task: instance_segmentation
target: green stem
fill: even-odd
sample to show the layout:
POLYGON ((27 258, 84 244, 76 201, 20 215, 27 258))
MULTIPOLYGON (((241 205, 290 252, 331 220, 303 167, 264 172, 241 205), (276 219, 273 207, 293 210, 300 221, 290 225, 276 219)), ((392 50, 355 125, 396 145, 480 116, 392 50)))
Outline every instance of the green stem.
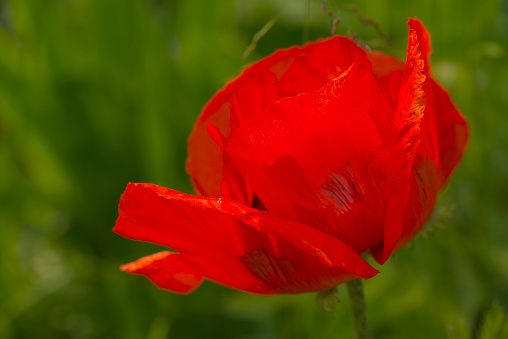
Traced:
POLYGON ((369 328, 367 319, 366 306, 366 302, 364 292, 362 279, 358 278, 358 279, 353 280, 346 283, 351 304, 353 313, 353 318, 355 329, 357 335, 357 339, 372 339, 369 328))

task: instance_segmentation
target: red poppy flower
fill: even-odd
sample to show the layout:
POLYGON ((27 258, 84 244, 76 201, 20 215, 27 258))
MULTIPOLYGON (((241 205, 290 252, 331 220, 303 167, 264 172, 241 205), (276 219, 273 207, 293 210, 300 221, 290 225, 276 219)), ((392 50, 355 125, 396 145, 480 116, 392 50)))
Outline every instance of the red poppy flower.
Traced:
POLYGON ((158 286, 179 293, 191 293, 205 278, 236 289, 262 294, 295 293, 325 290, 357 277, 367 279, 378 273, 360 255, 369 251, 380 264, 415 236, 432 213, 438 192, 442 189, 463 155, 469 132, 465 119, 457 110, 445 90, 430 77, 430 36, 420 21, 410 18, 407 58, 405 63, 382 53, 365 51, 346 38, 337 37, 277 52, 247 68, 241 75, 216 94, 203 110, 190 137, 187 168, 197 189, 203 196, 193 196, 150 184, 129 184, 121 199, 115 232, 132 239, 160 244, 176 250, 158 253, 123 266, 122 270, 146 276, 158 286))

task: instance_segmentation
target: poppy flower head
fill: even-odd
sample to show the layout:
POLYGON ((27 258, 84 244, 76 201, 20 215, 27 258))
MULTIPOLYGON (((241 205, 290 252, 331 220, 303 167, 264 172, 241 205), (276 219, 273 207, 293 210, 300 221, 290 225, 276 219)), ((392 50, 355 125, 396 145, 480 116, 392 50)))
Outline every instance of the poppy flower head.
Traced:
POLYGON ((437 196, 462 158, 469 134, 467 123, 444 90, 430 75, 430 35, 420 21, 410 18, 407 56, 405 62, 379 52, 367 52, 345 37, 336 37, 279 51, 248 67, 207 103, 190 134, 187 169, 200 196, 189 195, 151 184, 129 184, 120 201, 119 216, 114 231, 128 238, 160 244, 172 249, 144 258, 121 267, 127 272, 145 275, 159 287, 178 293, 191 293, 205 278, 229 287, 257 294, 299 293, 325 290, 358 277, 366 279, 379 273, 360 256, 368 252, 381 264, 416 235, 432 213, 437 196))

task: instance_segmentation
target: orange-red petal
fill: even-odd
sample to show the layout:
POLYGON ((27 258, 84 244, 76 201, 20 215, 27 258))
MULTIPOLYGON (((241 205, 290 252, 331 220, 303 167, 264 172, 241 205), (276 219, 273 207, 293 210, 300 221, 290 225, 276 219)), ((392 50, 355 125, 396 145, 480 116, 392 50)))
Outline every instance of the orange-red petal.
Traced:
POLYGON ((191 260, 187 256, 168 251, 164 251, 138 259, 134 262, 127 264, 121 266, 121 270, 134 274, 144 275, 160 288, 169 290, 176 293, 185 294, 189 294, 202 284, 203 278, 193 269, 191 260))
MULTIPOLYGON (((397 110, 394 123, 395 127, 395 141, 390 156, 390 163, 388 169, 388 176, 389 198, 387 206, 384 233, 384 244, 371 252, 379 263, 384 263, 393 252, 397 250, 402 240, 404 222, 403 217, 409 199, 412 170, 416 152, 422 139, 420 127, 424 114, 425 106, 425 95, 423 87, 426 77, 424 70, 427 56, 422 54, 420 47, 421 41, 418 33, 420 26, 411 18, 408 24, 410 29, 409 34, 406 64, 399 92, 397 110)), ((423 216, 417 215, 418 221, 423 216)))
POLYGON ((328 39, 310 43, 302 47, 295 47, 284 50, 280 50, 260 61, 246 68, 242 74, 231 82, 208 102, 197 121, 189 138, 187 169, 198 192, 206 196, 222 196, 220 187, 223 179, 223 167, 221 150, 208 134, 208 125, 213 124, 228 140, 235 127, 244 122, 261 116, 264 109, 270 104, 283 97, 294 96, 304 92, 316 91, 330 80, 338 76, 349 67, 357 57, 365 56, 365 52, 348 39, 339 36, 328 39))
POLYGON ((341 76, 329 82, 319 91, 282 99, 267 108, 264 118, 244 124, 234 134, 226 151, 243 174, 262 202, 270 212, 310 225, 344 242, 360 253, 380 244, 383 240, 384 211, 387 197, 386 172, 388 161, 388 149, 392 143, 394 113, 382 93, 378 89, 369 64, 365 58, 359 58, 341 76))
MULTIPOLYGON (((121 199, 118 219, 114 231, 128 238, 160 244, 177 250, 180 254, 169 255, 164 258, 170 262, 170 257, 182 258, 174 268, 169 262, 166 269, 168 283, 158 280, 158 284, 171 287, 174 281, 181 281, 175 274, 191 275, 208 279, 233 288, 259 294, 298 293, 323 290, 357 277, 368 278, 378 273, 353 250, 336 239, 305 225, 277 217, 269 212, 256 210, 225 199, 208 198, 189 195, 151 184, 129 184, 121 199)), ((147 272, 137 271, 143 275, 147 272)))

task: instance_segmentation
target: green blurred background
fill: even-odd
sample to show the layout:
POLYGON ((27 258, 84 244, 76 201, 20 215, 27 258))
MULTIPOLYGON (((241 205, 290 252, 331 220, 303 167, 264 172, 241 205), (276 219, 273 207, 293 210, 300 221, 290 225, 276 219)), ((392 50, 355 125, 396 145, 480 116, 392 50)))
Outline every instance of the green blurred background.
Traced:
MULTIPOLYGON (((186 158, 186 138, 200 110, 211 95, 245 66, 279 48, 301 43, 303 39, 330 36, 330 19, 321 13, 321 0, 242 0, 2 0, 0 10, 0 338, 354 338, 346 289, 339 288, 340 303, 332 315, 317 308, 314 294, 291 296, 261 297, 230 290, 208 282, 188 297, 161 291, 144 278, 119 272, 119 265, 160 250, 159 246, 126 240, 110 231, 116 220, 118 199, 128 182, 151 182, 185 192, 193 192, 183 166, 186 158), (255 34, 274 16, 278 20, 246 61, 240 58, 255 34)), ((374 49, 381 49, 405 59, 408 16, 422 19, 432 34, 434 53, 432 57, 434 75, 449 89, 453 98, 470 122, 472 135, 465 159, 442 195, 436 213, 424 232, 380 269, 382 273, 365 283, 371 324, 375 338, 478 338, 485 314, 496 301, 506 310, 508 299, 508 0, 458 1, 359 0, 354 3, 364 16, 375 19, 393 43, 384 42, 372 27, 363 25, 346 3, 328 1, 328 9, 342 18, 337 33, 344 34, 349 30, 374 49)))

